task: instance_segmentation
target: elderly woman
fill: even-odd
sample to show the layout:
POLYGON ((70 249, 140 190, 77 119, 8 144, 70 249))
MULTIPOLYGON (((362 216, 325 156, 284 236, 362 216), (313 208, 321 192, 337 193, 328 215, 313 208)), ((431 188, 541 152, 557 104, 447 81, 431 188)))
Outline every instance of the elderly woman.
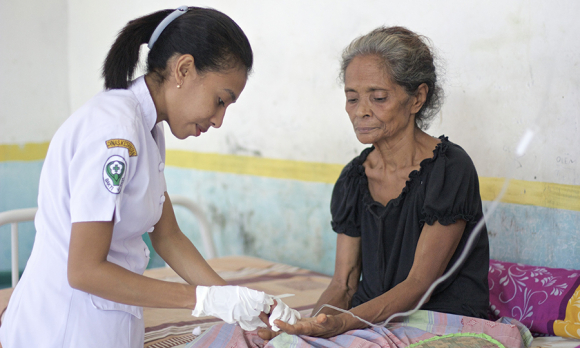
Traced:
MULTIPOLYGON (((353 41, 342 53, 342 74, 346 97, 346 108, 358 140, 364 144, 372 144, 344 168, 334 188, 331 204, 332 226, 337 235, 337 245, 335 271, 332 281, 320 298, 313 313, 326 303, 345 309, 370 322, 379 323, 395 313, 409 310, 415 306, 431 284, 449 268, 458 257, 476 224, 483 216, 477 173, 471 159, 463 149, 443 136, 435 138, 424 132, 438 110, 442 98, 432 54, 424 38, 402 27, 381 27, 353 41)), ((487 277, 489 258, 488 236, 484 228, 480 233, 467 260, 453 276, 437 287, 422 309, 475 317, 485 318, 489 298, 487 277)), ((367 327, 364 323, 348 314, 324 308, 318 316, 300 321, 294 325, 275 322, 286 333, 330 337, 353 329, 367 327)), ((264 338, 270 338, 272 334, 263 331, 259 334, 264 338)))

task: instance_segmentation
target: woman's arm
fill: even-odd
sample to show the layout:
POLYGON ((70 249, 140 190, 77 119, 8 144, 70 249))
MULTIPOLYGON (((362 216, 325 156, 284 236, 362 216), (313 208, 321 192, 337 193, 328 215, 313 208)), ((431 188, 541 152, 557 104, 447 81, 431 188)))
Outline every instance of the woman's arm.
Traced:
MULTIPOLYGON (((389 291, 378 297, 350 310, 354 314, 370 322, 377 323, 385 320, 392 314, 409 310, 415 306, 431 284, 444 272, 459 243, 466 225, 465 221, 461 220, 451 225, 444 226, 436 222, 431 226, 425 225, 420 236, 416 250, 413 265, 407 279, 402 282, 389 291)), ((367 325, 348 314, 342 313, 335 316, 331 315, 319 314, 316 318, 300 321, 294 325, 290 325, 276 321, 276 325, 289 334, 300 334, 323 337, 331 337, 345 332, 349 330, 366 327, 367 325)))
POLYGON ((196 290, 195 286, 177 283, 161 281, 143 276, 130 271, 107 260, 113 232, 113 221, 109 222, 85 222, 73 223, 69 248, 68 267, 67 271, 69 284, 74 288, 115 302, 139 306, 170 308, 185 308, 194 309, 196 301, 196 290))
MULTIPOLYGON (((351 237, 344 234, 337 234, 337 246, 335 266, 335 271, 332 279, 328 287, 322 294, 315 306, 312 312, 313 314, 317 312, 323 304, 329 304, 344 309, 349 309, 351 305, 351 299, 357 289, 360 277, 361 269, 360 237, 351 237)), ((320 313, 334 314, 340 313, 330 308, 324 308, 320 313)))
POLYGON ((162 216, 155 226, 154 231, 150 233, 150 239, 155 250, 168 264, 173 270, 191 285, 226 285, 227 283, 212 269, 193 244, 182 232, 179 227, 176 220, 172 204, 170 200, 169 195, 165 193, 166 199, 164 203, 162 216))
MULTIPOLYGON (((361 271, 361 254, 360 237, 351 237, 342 233, 337 235, 337 246, 335 266, 335 271, 332 279, 328 287, 322 294, 313 309, 312 314, 314 314, 325 304, 329 304, 342 309, 349 309, 351 305, 351 300, 358 287, 361 271)), ((263 340, 270 340, 279 335, 282 331, 275 332, 268 329, 259 329, 258 334, 263 340)), ((334 314, 341 313, 331 308, 323 308, 320 312, 330 317, 334 314)), ((289 327, 299 328, 302 322, 311 322, 317 320, 314 318, 307 318, 309 319, 300 320, 294 325, 289 327)), ((281 330, 288 332, 286 329, 281 330)), ((301 331, 297 334, 302 334, 301 331)))
POLYGON ((150 236, 155 249, 179 275, 183 277, 190 285, 162 281, 146 277, 135 273, 108 261, 107 257, 110 247, 113 231, 113 222, 89 222, 73 223, 69 249, 68 268, 68 279, 71 287, 87 292, 112 301, 131 305, 167 308, 185 308, 194 309, 196 301, 196 285, 226 285, 225 281, 210 267, 190 241, 182 234, 177 225, 170 200, 166 192, 166 199, 161 217, 150 236))

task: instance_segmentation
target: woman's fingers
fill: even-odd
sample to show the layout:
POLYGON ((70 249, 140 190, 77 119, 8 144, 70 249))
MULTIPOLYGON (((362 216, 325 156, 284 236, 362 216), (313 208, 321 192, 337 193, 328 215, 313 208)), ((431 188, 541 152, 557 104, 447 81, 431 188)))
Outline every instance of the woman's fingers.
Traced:
POLYGON ((268 341, 272 339, 282 333, 282 331, 276 332, 270 329, 258 329, 257 333, 259 337, 266 341, 268 341))
POLYGON ((275 325, 288 334, 297 335, 304 335, 320 337, 331 337, 341 333, 339 332, 340 326, 340 321, 336 317, 328 316, 324 314, 320 314, 315 318, 310 318, 299 320, 293 325, 277 320, 275 321, 275 325))
POLYGON ((306 319, 297 321, 295 324, 289 324, 280 320, 275 320, 275 325, 279 327, 283 331, 289 334, 298 335, 311 335, 315 332, 315 328, 313 324, 316 323, 316 319, 312 318, 308 318, 306 319))

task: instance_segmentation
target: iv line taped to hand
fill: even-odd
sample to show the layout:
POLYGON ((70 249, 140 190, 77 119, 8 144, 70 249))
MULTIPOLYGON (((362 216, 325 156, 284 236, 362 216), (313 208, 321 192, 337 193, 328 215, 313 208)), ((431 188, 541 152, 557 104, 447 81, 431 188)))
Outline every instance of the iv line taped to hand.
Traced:
MULTIPOLYGON (((327 304, 322 305, 316 313, 311 317, 316 317, 324 307, 330 308, 343 313, 349 314, 360 321, 372 327, 384 327, 392 320, 399 317, 407 317, 413 314, 419 310, 431 295, 436 287, 450 277, 463 263, 469 254, 487 219, 489 219, 496 209, 505 193, 509 185, 509 181, 513 175, 513 165, 509 169, 501 190, 497 196, 490 204, 484 215, 476 225, 468 239, 460 255, 451 268, 440 277, 433 282, 414 308, 408 311, 394 314, 389 317, 383 322, 379 324, 374 324, 359 317, 349 311, 327 304)), ((520 140, 516 148, 514 161, 519 157, 523 156, 537 131, 537 128, 528 128, 520 140)))

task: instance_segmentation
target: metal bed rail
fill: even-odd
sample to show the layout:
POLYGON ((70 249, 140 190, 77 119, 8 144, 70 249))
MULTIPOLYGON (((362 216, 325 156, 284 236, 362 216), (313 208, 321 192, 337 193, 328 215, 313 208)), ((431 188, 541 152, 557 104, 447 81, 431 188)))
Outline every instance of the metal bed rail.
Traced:
MULTIPOLYGON (((38 208, 26 208, 24 209, 18 209, 0 212, 0 226, 11 224, 11 270, 12 288, 17 285, 19 278, 18 243, 18 223, 34 220, 38 208)), ((171 195, 170 199, 173 205, 179 205, 189 210, 198 220, 200 227, 200 232, 205 253, 208 259, 215 258, 217 254, 211 231, 211 226, 205 215, 199 206, 195 202, 183 195, 171 195)))

